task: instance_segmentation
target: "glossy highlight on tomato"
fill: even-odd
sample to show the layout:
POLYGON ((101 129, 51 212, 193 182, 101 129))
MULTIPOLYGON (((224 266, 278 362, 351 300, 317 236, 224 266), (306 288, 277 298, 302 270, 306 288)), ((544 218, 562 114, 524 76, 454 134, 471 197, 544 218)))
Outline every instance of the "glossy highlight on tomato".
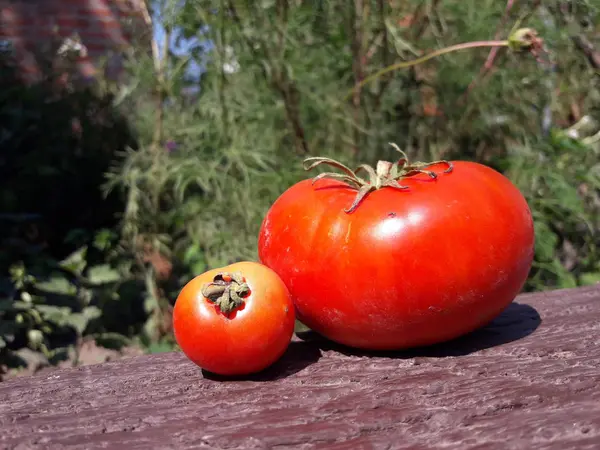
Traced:
POLYGON ((292 186, 276 200, 264 218, 258 240, 260 261, 275 271, 288 287, 295 305, 297 318, 315 331, 336 342, 353 347, 374 350, 397 350, 443 342, 470 332, 486 324, 508 306, 523 287, 531 267, 534 250, 534 231, 531 213, 524 197, 508 178, 488 167, 474 162, 457 161, 452 163, 440 162, 425 169, 425 165, 406 166, 401 176, 391 175, 389 163, 368 172, 372 182, 364 186, 360 178, 352 187, 352 173, 346 168, 347 177, 341 176, 304 180, 292 186))
POLYGON ((229 376, 253 374, 267 368, 282 356, 289 344, 294 331, 295 317, 293 304, 288 290, 278 275, 265 266, 255 262, 245 261, 206 272, 196 277, 186 284, 177 298, 173 312, 173 324, 176 341, 188 358, 203 369, 216 374, 229 376))

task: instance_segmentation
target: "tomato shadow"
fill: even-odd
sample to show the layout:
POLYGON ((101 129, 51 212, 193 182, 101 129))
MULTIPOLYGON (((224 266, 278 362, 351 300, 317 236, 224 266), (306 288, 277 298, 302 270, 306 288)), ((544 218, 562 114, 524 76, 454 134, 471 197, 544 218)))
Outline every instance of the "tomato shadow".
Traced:
POLYGON ((243 376, 224 376, 212 373, 202 369, 203 377, 214 381, 256 381, 260 382, 267 381, 272 381, 288 377, 317 362, 322 355, 321 349, 311 342, 293 339, 283 356, 271 366, 260 372, 254 374, 243 376))
POLYGON ((335 343, 312 331, 297 333, 298 337, 307 342, 311 342, 323 351, 330 350, 339 352, 349 356, 372 356, 407 359, 407 358, 424 357, 440 358, 462 356, 522 339, 531 334, 538 328, 542 321, 540 316, 536 309, 529 305, 512 302, 503 312, 487 325, 481 328, 463 336, 444 343, 402 351, 369 351, 352 348, 335 343))

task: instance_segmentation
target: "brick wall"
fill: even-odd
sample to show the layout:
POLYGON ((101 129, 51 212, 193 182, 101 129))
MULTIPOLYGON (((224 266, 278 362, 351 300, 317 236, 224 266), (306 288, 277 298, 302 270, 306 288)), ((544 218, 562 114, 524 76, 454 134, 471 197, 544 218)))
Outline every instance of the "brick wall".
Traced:
POLYGON ((146 39, 150 36, 146 10, 142 0, 0 0, 0 50, 13 54, 17 59, 20 71, 25 79, 35 79, 40 73, 40 65, 38 53, 49 46, 50 42, 73 42, 82 44, 83 49, 76 56, 79 71, 85 77, 93 77, 97 69, 97 61, 100 56, 118 55, 118 51, 129 44, 133 37, 146 39))

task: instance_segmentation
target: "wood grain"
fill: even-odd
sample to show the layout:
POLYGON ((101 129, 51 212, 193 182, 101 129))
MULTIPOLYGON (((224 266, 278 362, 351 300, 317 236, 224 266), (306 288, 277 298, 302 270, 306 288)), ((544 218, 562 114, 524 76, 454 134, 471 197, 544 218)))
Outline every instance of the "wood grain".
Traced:
POLYGON ((295 339, 284 358, 268 371, 252 378, 225 382, 203 373, 179 353, 157 354, 0 382, 0 449, 8 449, 231 449, 490 449, 600 449, 600 285, 593 287, 522 295, 489 326, 454 342, 408 353, 370 355, 343 348, 310 334, 295 339))

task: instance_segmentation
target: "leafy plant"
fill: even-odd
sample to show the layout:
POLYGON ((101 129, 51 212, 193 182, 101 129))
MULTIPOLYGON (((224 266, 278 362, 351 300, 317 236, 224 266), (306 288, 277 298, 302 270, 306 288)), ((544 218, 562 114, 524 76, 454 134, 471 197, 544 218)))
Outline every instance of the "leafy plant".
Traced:
MULTIPOLYGON (((555 135, 572 124, 571 109, 598 111, 598 89, 580 101, 582 91, 593 86, 596 75, 585 53, 577 50, 574 37, 590 40, 598 11, 587 2, 570 2, 566 10, 560 1, 546 6, 536 2, 498 4, 492 1, 398 2, 223 2, 217 7, 209 1, 188 2, 180 7, 170 2, 154 2, 155 12, 165 29, 165 39, 152 57, 137 54, 129 63, 132 82, 116 97, 127 98, 142 144, 138 151, 126 153, 110 173, 108 187, 124 189, 128 199, 122 227, 132 247, 160 253, 180 275, 179 285, 196 273, 237 260, 255 258, 256 233, 267 208, 282 191, 305 175, 300 171, 302 157, 316 150, 347 163, 392 158, 387 141, 398 142, 411 158, 421 160, 457 158, 479 160, 510 175, 518 183, 532 205, 538 232, 536 267, 526 289, 576 285, 593 279, 597 266, 595 209, 596 177, 588 168, 596 156, 591 134, 580 141, 556 142, 555 135), (541 37, 533 58, 497 49, 443 54, 446 46, 458 43, 457 50, 481 39, 512 39, 519 26, 537 29, 541 37), (439 50, 439 57, 410 68, 408 62, 435 50, 439 50), (578 248, 575 265, 565 259, 569 244, 578 248), (587 28, 573 26, 567 33, 560 23, 588 23, 587 28), (187 51, 178 55, 173 46, 184 41, 187 51), (587 221, 584 240, 576 237, 581 231, 581 220, 587 221), (151 100, 157 106, 151 110, 145 106, 151 100), (586 163, 575 162, 582 155, 586 163)), ((157 302, 157 308, 165 308, 173 297, 157 302)))
POLYGON ((172 348, 171 309, 179 290, 191 278, 209 268, 256 257, 256 235, 268 207, 287 188, 304 176, 301 161, 310 154, 325 154, 350 166, 395 157, 387 142, 396 142, 414 160, 463 159, 480 161, 507 174, 525 194, 533 211, 537 235, 535 266, 526 287, 529 291, 597 282, 600 273, 598 155, 600 150, 599 11, 594 2, 583 0, 500 2, 491 0, 397 1, 208 1, 180 2, 157 0, 149 3, 150 27, 164 27, 163 37, 149 48, 146 34, 124 51, 124 75, 117 80, 99 77, 94 84, 77 78, 73 61, 47 65, 43 79, 33 86, 22 83, 7 60, 2 67, 0 101, 0 197, 2 240, 0 265, 6 273, 13 267, 13 278, 4 278, 0 306, 0 359, 29 344, 52 357, 62 345, 55 336, 90 336, 110 347, 134 343, 149 349, 172 348), (518 28, 536 29, 543 43, 536 55, 480 47, 446 54, 410 67, 407 62, 454 45, 506 39, 518 28), (82 249, 82 272, 65 269, 63 262, 82 249), (107 247, 94 244, 104 232, 107 247), (54 303, 69 298, 68 305, 54 303))
MULTIPOLYGON (((103 315, 107 313, 106 303, 114 300, 118 293, 116 285, 124 282, 123 269, 116 268, 105 262, 91 265, 88 247, 84 246, 66 258, 58 262, 40 255, 28 259, 27 264, 22 261, 14 263, 10 268, 8 279, 4 279, 0 306, 0 361, 16 358, 14 352, 24 347, 41 352, 49 362, 57 362, 68 357, 69 350, 76 350, 84 334, 101 335, 107 330, 102 324, 103 315)), ((94 244, 94 250, 101 250, 106 237, 99 233, 94 244)))

